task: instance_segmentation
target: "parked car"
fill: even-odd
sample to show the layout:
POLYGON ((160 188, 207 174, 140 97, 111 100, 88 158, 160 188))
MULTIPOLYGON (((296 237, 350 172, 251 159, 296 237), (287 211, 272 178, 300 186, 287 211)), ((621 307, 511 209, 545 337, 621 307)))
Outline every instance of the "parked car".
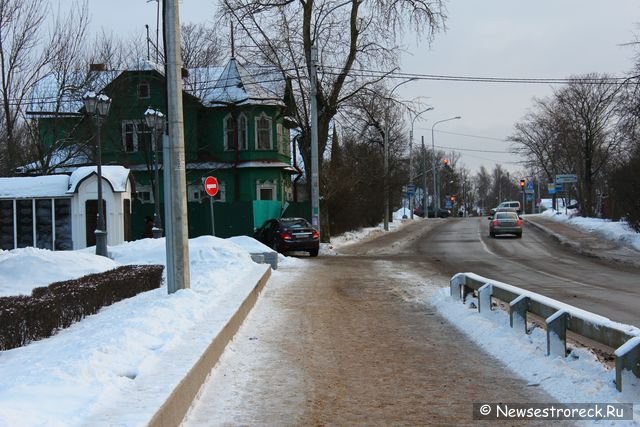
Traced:
POLYGON ((306 220, 302 218, 281 218, 267 220, 262 226, 255 231, 254 238, 278 252, 283 253, 294 251, 303 251, 308 252, 310 256, 314 257, 318 255, 319 249, 319 232, 306 220))
MULTIPOLYGON (((440 208, 438 208, 435 212, 432 207, 428 207, 427 212, 428 218, 435 218, 436 216, 440 218, 446 218, 450 216, 451 215, 451 211, 446 209, 440 208)), ((423 208, 419 207, 414 209, 414 215, 418 215, 419 216, 424 217, 424 215, 423 208)))
POLYGON ((495 214, 496 211, 501 208, 512 208, 516 209, 518 215, 520 215, 521 211, 521 205, 519 201, 505 201, 501 203, 495 208, 491 208, 491 215, 495 214))
POLYGON ((497 211, 492 219, 490 216, 489 234, 491 238, 498 235, 507 234, 512 234, 519 238, 522 238, 523 227, 523 223, 522 221, 516 212, 506 211, 497 211))

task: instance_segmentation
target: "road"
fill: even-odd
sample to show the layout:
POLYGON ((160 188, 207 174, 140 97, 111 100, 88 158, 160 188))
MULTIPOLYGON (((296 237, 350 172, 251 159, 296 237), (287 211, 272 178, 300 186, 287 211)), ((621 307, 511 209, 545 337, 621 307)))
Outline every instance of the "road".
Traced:
POLYGON ((568 248, 559 245, 545 233, 533 227, 526 227, 521 240, 510 236, 503 236, 493 239, 488 236, 488 222, 486 218, 453 218, 439 224, 424 236, 415 249, 444 275, 450 276, 458 272, 471 272, 533 291, 609 318, 616 321, 640 327, 640 268, 609 262, 576 254, 568 248))
MULTIPOLYGON (((436 289, 447 286, 449 278, 434 271, 437 250, 429 241, 429 235, 444 249, 449 241, 460 237, 447 220, 415 221, 396 233, 388 233, 377 239, 343 248, 339 255, 300 259, 274 274, 253 310, 215 368, 183 426, 247 425, 479 425, 472 418, 472 403, 477 402, 553 402, 552 398, 536 387, 530 387, 446 322, 428 302, 436 289)), ((480 245, 478 235, 473 235, 476 244, 480 245)))

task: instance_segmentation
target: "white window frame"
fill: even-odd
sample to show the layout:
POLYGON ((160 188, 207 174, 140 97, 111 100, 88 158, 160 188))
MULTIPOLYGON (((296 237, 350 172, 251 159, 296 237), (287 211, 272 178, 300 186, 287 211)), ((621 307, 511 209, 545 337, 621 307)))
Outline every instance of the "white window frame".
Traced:
MULTIPOLYGON (((140 135, 148 134, 150 142, 152 139, 151 130, 147 127, 143 120, 123 120, 121 124, 122 141, 122 145, 124 152, 131 153, 140 152, 140 135), (133 146, 133 150, 127 150, 127 145, 126 140, 128 134, 131 134, 133 139, 132 142, 133 146), (133 132, 127 132, 127 125, 133 125, 133 132)), ((150 144, 149 149, 153 148, 150 144)))
POLYGON ((231 112, 224 117, 223 123, 224 141, 224 147, 225 151, 233 151, 234 147, 230 146, 229 135, 229 129, 228 124, 231 120, 231 123, 235 123, 237 127, 237 123, 233 122, 233 119, 231 112))
POLYGON ((152 204, 155 202, 154 197, 154 193, 151 185, 136 185, 136 199, 142 203, 145 204, 152 204), (148 194, 146 193, 150 194, 148 198, 139 197, 140 194, 148 194))
POLYGON ((256 180, 256 200, 277 200, 277 182, 267 180, 267 181, 256 180), (261 199, 261 190, 266 190, 269 189, 272 191, 272 199, 261 199))
MULTIPOLYGON (((204 189, 204 184, 188 184, 188 202, 199 202, 201 203, 209 198, 204 189)), ((225 182, 218 180, 218 193, 214 197, 214 201, 219 202, 226 202, 226 186, 225 182)))
POLYGON ((265 114, 266 113, 262 113, 255 118, 255 149, 260 151, 264 151, 273 150, 273 141, 272 128, 273 124, 272 122, 272 118, 265 114), (259 129, 258 124, 262 120, 266 120, 268 124, 268 132, 269 146, 264 148, 260 147, 259 143, 259 139, 260 131, 265 129, 259 129))

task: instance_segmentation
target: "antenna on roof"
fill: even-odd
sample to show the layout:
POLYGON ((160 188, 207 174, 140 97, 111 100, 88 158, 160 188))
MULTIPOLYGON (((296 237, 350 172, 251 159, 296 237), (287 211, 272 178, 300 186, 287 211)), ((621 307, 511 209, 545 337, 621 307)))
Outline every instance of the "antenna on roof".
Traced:
POLYGON ((232 59, 235 58, 235 49, 234 34, 234 30, 233 23, 230 23, 231 29, 230 33, 231 41, 231 57, 232 59))

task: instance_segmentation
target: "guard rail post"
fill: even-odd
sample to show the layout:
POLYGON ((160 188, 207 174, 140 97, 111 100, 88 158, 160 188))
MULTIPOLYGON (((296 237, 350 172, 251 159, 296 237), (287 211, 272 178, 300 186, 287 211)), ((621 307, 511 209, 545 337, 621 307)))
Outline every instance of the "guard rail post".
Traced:
POLYGON ((529 310, 530 298, 524 295, 521 295, 509 303, 510 328, 514 329, 518 329, 523 330, 526 335, 528 333, 527 322, 527 311, 529 310))

